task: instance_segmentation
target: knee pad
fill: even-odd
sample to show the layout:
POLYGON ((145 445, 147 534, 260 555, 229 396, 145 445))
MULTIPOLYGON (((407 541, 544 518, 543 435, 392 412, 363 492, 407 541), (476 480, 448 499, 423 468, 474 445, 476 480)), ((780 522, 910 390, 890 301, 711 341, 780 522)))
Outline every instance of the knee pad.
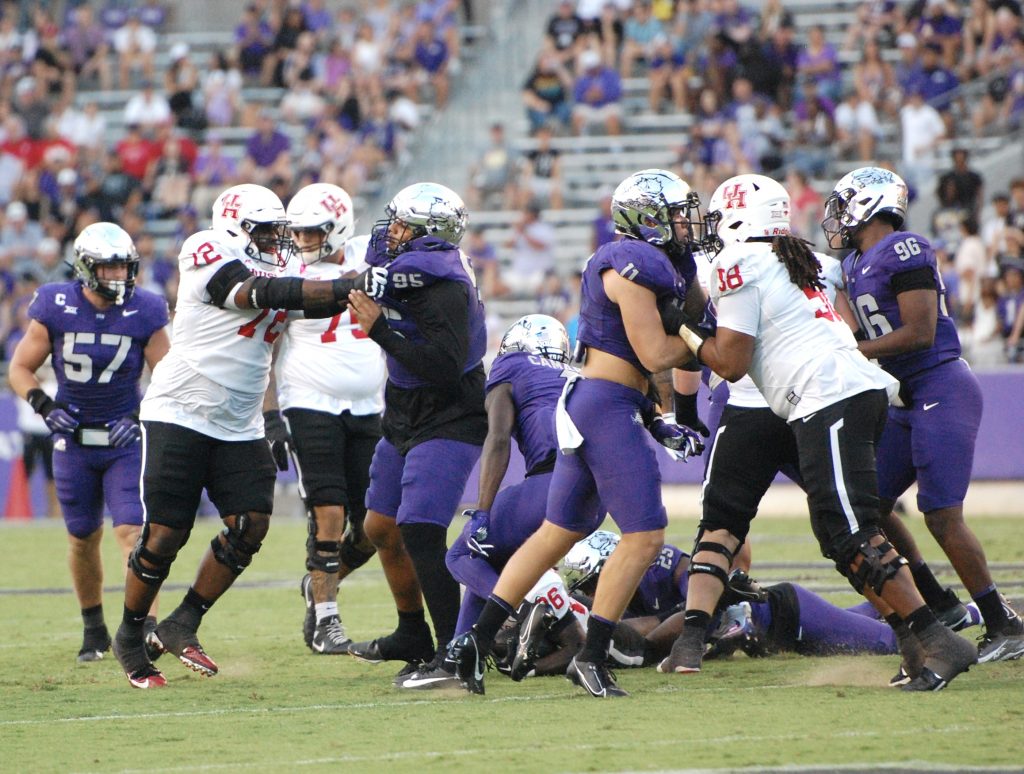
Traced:
POLYGON ((887 562, 883 560, 884 555, 893 549, 893 545, 886 540, 877 546, 871 545, 870 538, 880 533, 876 531, 860 531, 852 535, 845 536, 832 547, 827 555, 835 562, 836 569, 847 578, 851 585, 858 593, 863 594, 866 587, 870 587, 876 595, 881 595, 883 587, 891 578, 895 577, 901 567, 908 566, 908 562, 901 555, 887 562), (852 565, 860 556, 860 563, 856 570, 852 570, 852 565))
POLYGON ((236 575, 240 575, 251 562, 253 557, 261 549, 262 541, 269 527, 269 516, 265 514, 240 514, 235 517, 234 525, 225 527, 211 542, 211 547, 215 559, 230 570, 236 575))
POLYGON ((345 533, 343 540, 340 545, 340 561, 347 567, 353 570, 366 564, 375 554, 376 550, 371 542, 360 532, 358 537, 353 530, 349 529, 345 533))
POLYGON ((330 574, 337 573, 340 568, 340 559, 341 541, 319 541, 307 541, 307 552, 306 569, 310 571, 320 571, 330 574))
POLYGON ((728 565, 732 566, 733 552, 723 545, 716 542, 702 541, 698 534, 698 540, 695 544, 689 565, 688 573, 691 577, 696 574, 709 574, 716 578, 727 588, 729 584, 728 570, 722 568, 714 564, 706 562, 694 561, 693 556, 702 551, 707 551, 717 553, 726 557, 728 565))
POLYGON ((155 553, 146 548, 144 544, 148 533, 148 526, 143 531, 130 554, 128 560, 128 566, 136 577, 145 584, 150 586, 159 587, 168 576, 172 564, 176 557, 176 553, 168 556, 155 553), (148 565, 141 564, 144 560, 148 565))

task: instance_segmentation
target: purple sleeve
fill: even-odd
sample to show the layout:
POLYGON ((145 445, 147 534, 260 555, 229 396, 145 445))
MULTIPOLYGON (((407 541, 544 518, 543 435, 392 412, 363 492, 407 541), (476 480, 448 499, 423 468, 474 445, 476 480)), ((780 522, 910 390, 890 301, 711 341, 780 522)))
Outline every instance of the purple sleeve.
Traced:
POLYGON ((491 367, 485 386, 485 393, 489 393, 493 388, 505 383, 511 383, 515 372, 515 364, 516 358, 510 353, 496 358, 491 367))
POLYGON ((922 236, 907 232, 897 232, 883 250, 880 257, 890 275, 900 274, 922 268, 928 268, 935 269, 937 264, 934 252, 929 242, 922 236))
POLYGON ((676 290, 678 279, 667 258, 656 248, 646 243, 635 240, 623 240, 616 243, 620 248, 606 253, 609 266, 626 279, 644 287, 659 295, 676 290))
POLYGON ((49 311, 52 307, 51 302, 51 296, 52 294, 50 286, 44 285, 35 292, 28 308, 27 313, 30 319, 38 321, 49 329, 49 311))

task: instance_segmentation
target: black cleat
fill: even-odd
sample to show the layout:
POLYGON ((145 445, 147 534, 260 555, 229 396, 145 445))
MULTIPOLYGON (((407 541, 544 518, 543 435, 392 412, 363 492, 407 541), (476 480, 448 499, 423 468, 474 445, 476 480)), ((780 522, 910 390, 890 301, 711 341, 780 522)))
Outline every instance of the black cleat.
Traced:
POLYGON ((920 674, 924 665, 926 655, 923 647, 917 637, 911 632, 909 627, 905 622, 901 622, 894 630, 899 651, 902 657, 901 663, 898 672, 889 681, 889 687, 898 687, 908 684, 920 674))
POLYGON ((393 680, 393 685, 396 687, 401 687, 401 684, 411 675, 420 669, 425 665, 421 662, 408 662, 396 675, 393 680))
POLYGON ((486 663, 486 655, 481 653, 475 632, 471 631, 458 637, 453 641, 450 651, 450 658, 456 669, 456 674, 463 688, 471 693, 483 695, 485 691, 484 682, 484 674, 486 663))
POLYGON ((358 659, 375 665, 384 661, 404 661, 418 664, 432 660, 436 652, 428 629, 423 637, 409 637, 395 633, 369 641, 355 642, 348 645, 348 653, 358 659))
POLYGON ((112 642, 108 630, 105 625, 84 629, 83 642, 77 656, 77 662, 82 663, 95 662, 103 659, 105 651, 110 650, 112 642))
POLYGON ((902 686, 900 690, 916 692, 941 690, 959 674, 967 671, 979 659, 973 645, 962 637, 952 632, 948 627, 936 622, 917 635, 918 640, 924 651, 925 659, 919 674, 908 683, 902 686))
POLYGON ((628 693, 616 685, 614 674, 603 664, 580 661, 575 656, 566 671, 566 678, 575 684, 583 688, 592 696, 598 698, 628 697, 628 693))
POLYGON ((118 630, 112 643, 113 654, 118 661, 132 687, 143 689, 156 688, 166 686, 166 679, 160 670, 156 669, 146 655, 146 651, 144 645, 141 641, 137 642, 126 634, 122 625, 118 630))
POLYGON ((699 673, 705 649, 704 632, 699 629, 684 626, 683 631, 673 644, 670 654, 660 662, 657 668, 657 672, 669 674, 673 673, 686 674, 699 673))
POLYGON ((147 646, 175 655, 185 666, 205 676, 212 677, 218 673, 219 667, 208 655, 199 642, 195 631, 181 624, 169 617, 159 624, 155 630, 146 637, 147 646))
POLYGON ((396 678, 397 687, 409 690, 434 690, 458 688, 462 687, 461 681, 456 673, 456 665, 446 651, 442 651, 429 663, 421 665, 418 669, 406 675, 400 680, 396 678))
POLYGON ((300 593, 304 599, 305 607, 305 611, 303 623, 303 640, 308 648, 313 649, 313 640, 316 624, 315 603, 312 592, 311 585, 311 576, 308 572, 302 579, 300 583, 300 593))
POLYGON ((334 615, 326 618, 317 624, 315 628, 311 647, 315 653, 329 655, 341 655, 348 654, 348 648, 352 643, 351 639, 347 637, 345 630, 338 616, 334 615))
POLYGON ((999 661, 1020 659, 1024 654, 1024 621, 1019 614, 1014 613, 1003 627, 996 632, 986 633, 978 643, 978 663, 986 663, 999 661))
POLYGON ((518 636, 515 641, 515 651, 508 675, 514 681, 520 681, 527 677, 534 668, 534 664, 539 656, 538 647, 557 619, 550 607, 545 601, 539 601, 529 610, 518 629, 518 636))
POLYGON ((959 631, 971 624, 971 616, 967 609, 961 602, 952 588, 947 588, 944 592, 942 601, 933 607, 936 616, 939 621, 954 631, 959 631))

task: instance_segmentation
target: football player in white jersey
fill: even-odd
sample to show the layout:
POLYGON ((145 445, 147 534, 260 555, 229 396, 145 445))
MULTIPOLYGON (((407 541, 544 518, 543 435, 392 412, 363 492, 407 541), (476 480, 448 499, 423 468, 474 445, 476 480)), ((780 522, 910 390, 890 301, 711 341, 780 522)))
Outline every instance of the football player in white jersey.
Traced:
POLYGON ((226 189, 214 203, 212 227, 187 238, 179 255, 180 280, 171 349, 155 370, 140 410, 144 442, 142 492, 145 524, 139 542, 129 558, 123 618, 112 647, 132 686, 146 689, 167 684, 150 659, 167 650, 193 670, 212 677, 219 669, 199 643, 196 633, 203 615, 252 560, 268 530, 276 472, 264 431, 261 409, 270 374, 273 344, 292 310, 303 310, 307 317, 331 317, 347 305, 348 294, 355 286, 373 293, 372 274, 324 282, 287 277, 290 247, 285 210, 275 193, 249 183, 226 189), (226 525, 202 559, 196 579, 181 605, 143 639, 144 616, 195 522, 196 509, 204 487, 226 525))
MULTIPOLYGON (((307 606, 303 632, 306 645, 319 654, 346 654, 350 642, 339 619, 337 597, 339 581, 374 556, 375 550, 362 529, 366 511, 364 501, 373 451, 380 438, 386 373, 383 351, 361 329, 350 309, 323 320, 292 320, 283 335, 275 369, 278 403, 283 411, 309 521, 305 576, 300 586, 307 606)), ((317 182, 298 191, 288 204, 287 218, 301 277, 331 280, 366 269, 366 238, 351 238, 354 226, 352 199, 340 186, 317 182)), ((277 410, 263 413, 269 431, 274 421, 284 425, 277 410)))
MULTIPOLYGON (((709 225, 720 237, 727 231, 742 232, 742 242, 730 237, 711 262, 709 290, 719 318, 714 336, 678 313, 679 333, 701 362, 732 383, 748 374, 775 413, 789 423, 794 435, 800 472, 808 497, 812 528, 821 548, 856 590, 873 602, 897 631, 905 666, 913 679, 903 690, 939 690, 978 659, 973 646, 937 621, 915 587, 907 563, 887 541, 878 526, 878 500, 875 449, 883 427, 890 398, 895 398, 899 383, 860 354, 852 332, 826 295, 819 261, 803 241, 789 235, 781 222, 789 207, 789 196, 761 195, 770 182, 756 175, 730 178, 716 190, 709 205, 709 225), (756 210, 745 234, 742 214, 756 210)), ((705 512, 691 561, 685 628, 658 671, 684 673, 699 672, 709 620, 725 586, 730 563, 742 540, 731 519, 711 520, 705 512)))

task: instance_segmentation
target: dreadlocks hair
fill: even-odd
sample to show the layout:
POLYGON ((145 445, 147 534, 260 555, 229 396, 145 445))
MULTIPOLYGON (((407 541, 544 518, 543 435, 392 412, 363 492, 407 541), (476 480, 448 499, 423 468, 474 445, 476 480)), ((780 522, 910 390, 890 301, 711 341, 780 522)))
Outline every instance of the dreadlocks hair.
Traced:
POLYGON ((787 269, 791 281, 801 289, 824 290, 825 286, 820 278, 821 266, 819 261, 809 248, 809 243, 802 239, 791 235, 780 235, 772 238, 772 247, 774 252, 787 269))

